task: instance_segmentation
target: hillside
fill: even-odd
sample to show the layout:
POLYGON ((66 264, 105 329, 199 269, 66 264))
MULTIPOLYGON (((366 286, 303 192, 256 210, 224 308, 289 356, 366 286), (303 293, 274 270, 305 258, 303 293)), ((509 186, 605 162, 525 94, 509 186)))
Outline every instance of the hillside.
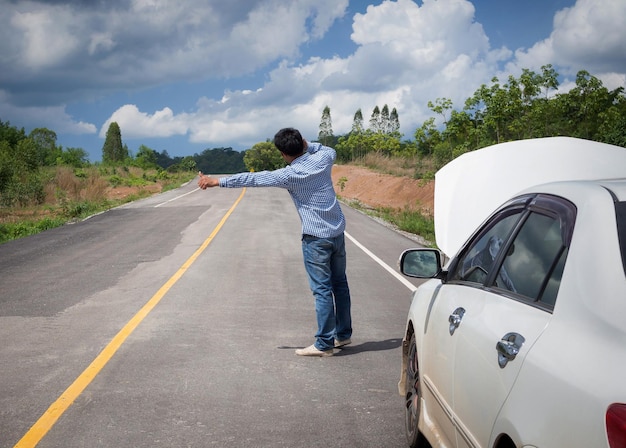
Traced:
POLYGON ((340 197, 346 200, 356 200, 364 205, 376 208, 381 207, 387 207, 397 209, 409 208, 413 210, 420 210, 432 216, 434 209, 434 181, 427 181, 417 180, 405 177, 400 177, 378 173, 363 167, 350 165, 334 165, 332 174, 335 190, 340 197))

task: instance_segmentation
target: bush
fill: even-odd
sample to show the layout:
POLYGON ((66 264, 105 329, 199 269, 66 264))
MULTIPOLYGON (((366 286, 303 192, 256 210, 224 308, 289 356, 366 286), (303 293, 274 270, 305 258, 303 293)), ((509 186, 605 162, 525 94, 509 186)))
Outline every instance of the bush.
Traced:
POLYGON ((28 221, 24 221, 13 223, 0 224, 0 243, 39 233, 42 231, 61 226, 65 223, 65 219, 61 218, 53 218, 47 217, 40 220, 28 221))
POLYGON ((0 205, 9 207, 20 206, 26 206, 38 204, 42 204, 45 199, 44 177, 38 172, 31 172, 24 174, 21 179, 15 177, 5 184, 0 194, 0 205))

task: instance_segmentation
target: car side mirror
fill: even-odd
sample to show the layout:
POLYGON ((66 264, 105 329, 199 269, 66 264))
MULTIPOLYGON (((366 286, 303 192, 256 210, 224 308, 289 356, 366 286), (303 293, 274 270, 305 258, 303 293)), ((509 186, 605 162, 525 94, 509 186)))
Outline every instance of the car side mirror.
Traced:
POLYGON ((442 255, 440 251, 436 249, 425 248, 407 249, 402 253, 399 260, 399 265, 401 273, 409 277, 422 278, 440 278, 442 273, 442 255))

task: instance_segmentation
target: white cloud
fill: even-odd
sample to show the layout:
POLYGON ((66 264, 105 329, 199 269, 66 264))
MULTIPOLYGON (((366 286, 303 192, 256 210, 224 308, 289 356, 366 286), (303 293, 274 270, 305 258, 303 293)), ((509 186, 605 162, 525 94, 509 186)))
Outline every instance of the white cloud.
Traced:
POLYGON ((43 125, 34 127, 46 127, 54 131, 58 134, 64 133, 78 135, 91 134, 95 134, 97 130, 95 125, 81 121, 77 121, 70 115, 66 111, 65 105, 41 107, 18 107, 11 104, 7 92, 0 90, 0 116, 4 121, 8 121, 14 125, 18 123, 25 122, 46 123, 43 125))
POLYGON ((623 25, 623 21, 626 16, 626 2, 622 0, 578 0, 575 5, 557 12, 554 18, 554 29, 548 38, 537 43, 527 51, 517 51, 509 69, 514 72, 518 72, 523 68, 538 70, 542 65, 549 64, 559 67, 561 74, 572 76, 581 69, 596 74, 605 74, 609 78, 626 72, 626 29, 623 25))
POLYGON ((12 64, 3 65, 3 80, 17 84, 13 95, 20 95, 19 87, 26 90, 34 83, 54 84, 62 86, 57 91, 67 102, 67 96, 88 89, 92 90, 156 85, 171 81, 172 77, 188 79, 222 78, 250 73, 273 62, 278 58, 296 56, 300 45, 322 36, 333 22, 344 14, 349 0, 296 0, 288 2, 269 0, 250 2, 246 0, 188 0, 181 2, 170 0, 133 0, 129 5, 122 2, 99 2, 92 5, 80 3, 52 4, 42 1, 17 2, 0 0, 0 54, 12 64), (67 86, 62 83, 69 77, 74 81, 67 86), (32 74, 26 80, 23 76, 25 69, 32 74))
POLYGON ((172 110, 167 107, 150 115, 144 112, 140 112, 136 105, 127 104, 117 109, 105 123, 100 130, 99 137, 104 138, 111 122, 116 122, 124 132, 124 137, 132 138, 149 136, 154 137, 170 137, 176 135, 183 135, 187 133, 189 126, 187 123, 188 118, 186 114, 174 115, 172 110))
POLYGON ((354 113, 360 108, 366 121, 375 106, 389 105, 398 109, 403 132, 410 138, 416 127, 430 114, 426 103, 439 97, 446 97, 460 102, 489 75, 495 72, 503 50, 492 53, 482 27, 473 21, 474 9, 470 2, 451 2, 427 0, 421 8, 411 0, 399 0, 368 7, 366 14, 357 14, 354 19, 352 39, 360 45, 355 54, 346 58, 312 58, 302 65, 292 65, 285 61, 269 73, 269 78, 263 88, 253 92, 229 92, 219 102, 204 98, 199 102, 197 112, 185 115, 190 121, 190 141, 218 144, 241 140, 255 142, 271 136, 279 127, 292 126, 300 128, 311 138, 316 138, 321 113, 325 105, 330 106, 335 133, 341 134, 350 130, 354 113))
POLYGON ((95 125, 74 122, 61 105, 121 90, 131 92, 173 82, 180 84, 209 79, 221 84, 227 78, 237 78, 238 89, 225 89, 214 96, 200 91, 196 105, 175 107, 172 99, 146 106, 131 99, 112 113, 98 132, 102 138, 112 120, 119 123, 124 138, 141 138, 185 136, 192 142, 243 147, 271 137, 281 126, 299 126, 309 138, 316 138, 323 107, 330 106, 335 134, 349 132, 355 111, 360 108, 367 122, 374 106, 387 104, 398 109, 402 131, 408 139, 431 113, 426 104, 439 98, 450 98, 457 108, 483 83, 488 84, 493 76, 518 75, 523 67, 539 72, 541 66, 550 63, 565 77, 560 90, 567 89, 575 73, 582 68, 599 75, 609 89, 624 86, 626 74, 626 32, 620 23, 626 15, 625 0, 583 0, 555 14, 552 34, 527 50, 512 51, 505 47, 492 49, 482 26, 475 21, 473 4, 468 0, 387 0, 353 17, 343 18, 349 0, 258 0, 205 1, 141 0, 100 3, 88 7, 75 3, 0 0, 0 64, 8 69, 0 73, 0 89, 7 91, 0 99, 0 114, 7 116, 32 116, 39 120, 56 112, 57 122, 47 121, 49 128, 95 132, 95 125), (316 40, 323 37, 337 20, 351 20, 355 50, 351 55, 302 59, 300 53, 316 40), (268 70, 263 81, 252 81, 252 75, 262 70, 268 70))

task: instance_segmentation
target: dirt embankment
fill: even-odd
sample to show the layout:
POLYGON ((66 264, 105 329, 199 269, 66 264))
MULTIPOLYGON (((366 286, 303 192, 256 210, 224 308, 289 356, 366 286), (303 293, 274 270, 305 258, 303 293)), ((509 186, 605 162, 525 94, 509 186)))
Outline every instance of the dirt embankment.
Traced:
POLYGON ((332 172, 333 184, 338 195, 347 200, 356 200, 365 205, 372 207, 387 207, 397 209, 404 209, 419 210, 432 216, 434 209, 434 181, 425 181, 377 173, 363 167, 348 165, 335 165, 332 172))

